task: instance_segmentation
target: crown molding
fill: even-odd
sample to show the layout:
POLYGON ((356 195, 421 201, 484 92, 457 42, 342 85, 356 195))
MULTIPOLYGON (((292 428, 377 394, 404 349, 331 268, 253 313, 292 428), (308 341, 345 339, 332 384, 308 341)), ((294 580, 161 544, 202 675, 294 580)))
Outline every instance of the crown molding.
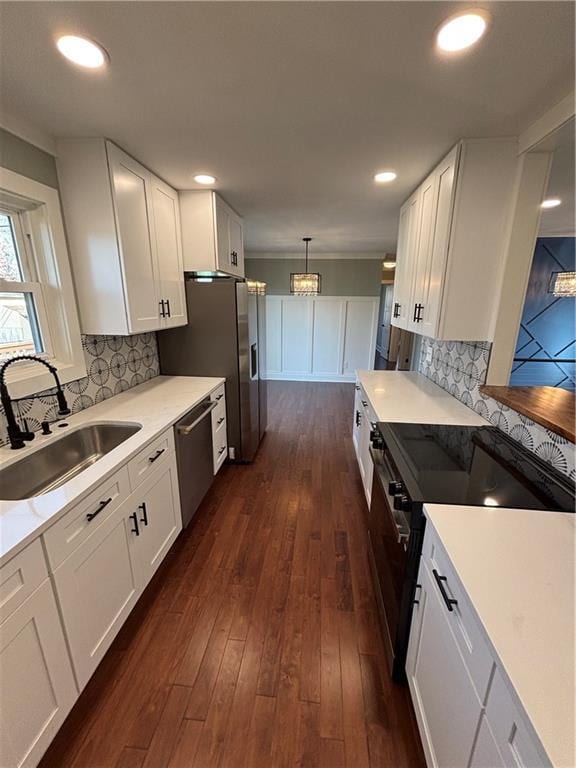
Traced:
MULTIPOLYGON (((326 260, 382 260, 395 258, 395 254, 379 253, 316 253, 309 256, 309 261, 326 260)), ((245 251, 245 259, 290 260, 305 258, 302 251, 286 253, 270 252, 255 252, 245 251)))

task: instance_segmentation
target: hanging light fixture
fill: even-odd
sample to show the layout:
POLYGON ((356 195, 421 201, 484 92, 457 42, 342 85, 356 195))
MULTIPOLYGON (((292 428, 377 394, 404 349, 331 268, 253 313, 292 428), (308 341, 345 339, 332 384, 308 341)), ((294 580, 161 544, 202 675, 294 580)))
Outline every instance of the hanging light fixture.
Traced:
POLYGON ((576 272, 570 271, 563 272, 553 272, 550 281, 548 293, 552 293, 556 297, 572 297, 576 296, 576 272))
POLYGON ((301 238, 305 244, 305 273, 291 273, 290 280, 290 294, 305 296, 310 295, 318 295, 321 291, 321 278, 320 273, 312 273, 308 272, 308 256, 309 244, 313 238, 309 237, 301 238))

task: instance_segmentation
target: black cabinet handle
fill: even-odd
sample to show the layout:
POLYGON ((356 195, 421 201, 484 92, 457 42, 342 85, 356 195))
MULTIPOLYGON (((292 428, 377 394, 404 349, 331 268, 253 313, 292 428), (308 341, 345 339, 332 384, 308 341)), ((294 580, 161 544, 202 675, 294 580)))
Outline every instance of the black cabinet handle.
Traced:
POLYGON ((363 400, 361 401, 364 408, 367 408, 368 404, 365 400, 363 400))
POLYGON ((222 417, 217 421, 217 425, 219 425, 224 422, 225 418, 226 417, 222 417))
POLYGON ((417 317, 419 304, 415 304, 414 307, 413 321, 416 322, 417 322, 417 317))
POLYGON ((149 458, 149 463, 153 463, 164 453, 166 449, 159 449, 154 456, 150 457, 149 458))
POLYGON ((451 612, 453 611, 453 606, 458 604, 457 600, 449 597, 445 589, 444 584, 447 580, 447 577, 439 575, 436 569, 433 569, 433 575, 435 579, 443 599, 446 605, 447 609, 451 612))
POLYGON ((356 426, 360 426, 361 420, 361 415, 359 411, 357 409, 356 411, 356 416, 355 423, 356 421, 356 426))
POLYGON ((134 528, 131 529, 131 532, 136 534, 136 536, 139 536, 140 534, 138 523, 137 513, 133 513, 128 517, 133 520, 134 524, 134 528))
POLYGON ((421 312, 423 311, 424 307, 424 305, 420 304, 418 304, 417 316, 416 317, 416 322, 422 322, 423 318, 422 319, 421 312))
POLYGON ((93 519, 112 501, 112 497, 111 497, 104 501, 101 501, 99 506, 94 512, 86 514, 87 521, 89 522, 93 519))
POLYGON ((165 308, 164 306, 165 302, 162 298, 159 303, 160 307, 160 317, 162 318, 166 317, 165 308))
POLYGON ((223 394, 219 394, 215 399, 217 401, 221 400, 223 396, 223 394))
POLYGON ((143 516, 140 521, 142 523, 146 526, 148 525, 148 520, 146 504, 145 502, 141 503, 138 508, 142 510, 143 516))
POLYGON ((218 454, 221 455, 226 449, 226 447, 224 446, 219 449, 218 454))
POLYGON ((401 305, 402 304, 396 303, 394 305, 393 317, 395 318, 399 317, 401 305))
POLYGON ((168 298, 165 302, 166 303, 167 311, 167 317, 171 317, 170 304, 170 302, 168 298))
POLYGON ((359 385, 355 385, 355 389, 356 391, 360 391, 360 387, 359 385))

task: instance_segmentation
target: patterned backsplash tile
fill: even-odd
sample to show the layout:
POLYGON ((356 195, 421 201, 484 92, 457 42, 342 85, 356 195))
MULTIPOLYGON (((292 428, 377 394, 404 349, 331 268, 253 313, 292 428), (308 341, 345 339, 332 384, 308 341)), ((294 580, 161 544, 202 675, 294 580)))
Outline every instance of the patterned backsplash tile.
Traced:
MULTIPOLYGON (((146 333, 127 337, 115 336, 83 336, 82 341, 87 371, 87 376, 63 385, 67 402, 73 413, 78 412, 120 393, 159 375, 159 362, 156 337, 156 333, 146 333)), ((25 418, 31 431, 38 431, 41 427, 41 421, 58 421, 57 409, 54 397, 49 396, 56 390, 49 389, 30 398, 19 401, 16 405, 16 414, 19 421, 25 418)), ((3 411, 0 407, 1 423, 0 444, 6 443, 6 424, 3 411)))
POLYGON ((575 447, 572 443, 495 400, 481 393, 479 388, 486 380, 491 344, 486 342, 437 341, 423 336, 418 370, 473 410, 561 472, 576 480, 575 455, 575 447))

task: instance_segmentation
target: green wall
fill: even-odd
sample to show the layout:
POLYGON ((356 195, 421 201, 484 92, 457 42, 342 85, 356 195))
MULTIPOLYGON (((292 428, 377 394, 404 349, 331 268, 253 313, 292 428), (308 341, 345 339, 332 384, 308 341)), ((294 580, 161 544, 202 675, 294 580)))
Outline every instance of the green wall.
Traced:
POLYGON ((58 188, 58 181, 55 158, 53 156, 5 130, 0 127, 0 166, 52 187, 58 188))
MULTIPOLYGON (((383 259, 350 258, 332 259, 309 259, 309 271, 321 273, 321 295, 334 296, 378 296, 380 292, 383 259)), ((303 257, 285 258, 251 258, 247 253, 245 262, 246 276, 251 279, 263 281, 267 283, 267 293, 271 295, 290 295, 290 272, 304 272, 304 261, 303 257)))

